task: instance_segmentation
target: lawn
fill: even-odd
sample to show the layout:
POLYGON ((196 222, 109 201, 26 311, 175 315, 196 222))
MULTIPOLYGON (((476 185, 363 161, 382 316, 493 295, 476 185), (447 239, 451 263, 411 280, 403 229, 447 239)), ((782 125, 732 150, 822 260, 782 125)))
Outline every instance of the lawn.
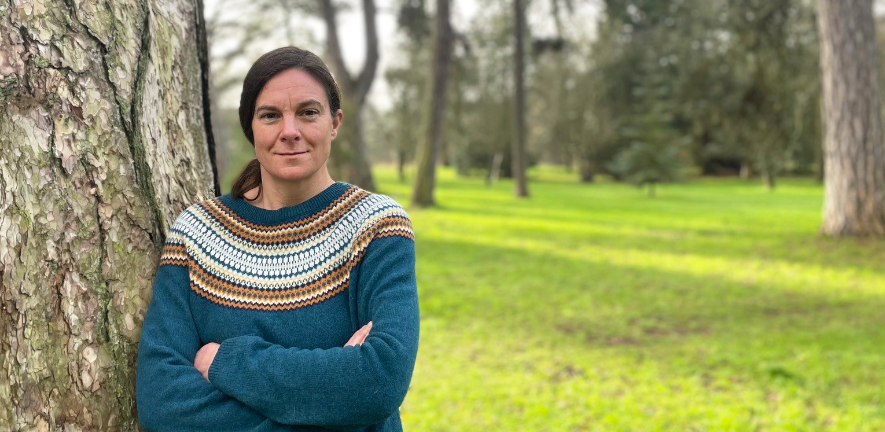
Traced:
MULTIPOLYGON (((708 179, 661 187, 655 200, 634 187, 610 183, 580 185, 572 180, 575 176, 544 167, 531 172, 531 198, 519 201, 512 196, 512 183, 504 181, 488 188, 481 179, 461 179, 445 169, 439 174, 436 209, 408 208, 416 233, 418 280, 422 321, 420 350, 411 388, 401 410, 405 431, 885 431, 885 265, 885 240, 832 240, 818 235, 823 187, 809 179, 782 180, 772 193, 758 183, 729 179, 708 179)), ((381 167, 375 171, 380 190, 407 206, 410 186, 399 183, 393 170, 381 167)))

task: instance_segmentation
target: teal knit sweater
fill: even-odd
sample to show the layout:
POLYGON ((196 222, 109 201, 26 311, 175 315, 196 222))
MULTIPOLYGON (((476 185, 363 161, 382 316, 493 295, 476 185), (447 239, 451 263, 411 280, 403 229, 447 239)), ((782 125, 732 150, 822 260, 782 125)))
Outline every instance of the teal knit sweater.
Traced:
POLYGON ((139 346, 136 389, 139 422, 144 429, 155 432, 222 431, 402 431, 398 408, 407 392, 417 354, 419 329, 413 234, 409 220, 403 209, 391 199, 339 182, 299 205, 269 212, 228 195, 195 204, 181 214, 170 230, 155 280, 153 297, 145 318, 139 346), (209 382, 193 366, 197 350, 211 341, 221 344, 209 370, 209 382), (374 324, 362 346, 343 347, 354 332, 371 320, 374 324))

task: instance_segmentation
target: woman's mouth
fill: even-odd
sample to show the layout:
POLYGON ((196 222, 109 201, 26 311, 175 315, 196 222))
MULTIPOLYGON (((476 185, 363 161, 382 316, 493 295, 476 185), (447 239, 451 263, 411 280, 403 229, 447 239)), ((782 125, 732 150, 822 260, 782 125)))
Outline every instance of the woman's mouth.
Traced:
POLYGON ((308 151, 301 151, 299 152, 291 152, 277 153, 277 155, 282 156, 288 158, 294 158, 308 153, 308 151))

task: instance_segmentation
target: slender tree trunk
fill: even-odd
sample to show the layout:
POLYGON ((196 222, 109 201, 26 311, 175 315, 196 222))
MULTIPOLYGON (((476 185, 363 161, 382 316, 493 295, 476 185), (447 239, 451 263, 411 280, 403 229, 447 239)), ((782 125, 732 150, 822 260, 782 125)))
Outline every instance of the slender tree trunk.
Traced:
POLYGON ((134 394, 136 351, 142 320, 151 296, 151 285, 167 230, 178 213, 194 200, 213 196, 215 183, 209 152, 204 74, 200 59, 200 3, 189 0, 15 2, 0 0, 0 284, 0 410, 0 431, 137 431, 134 394))
POLYGON ((579 166, 579 178, 581 183, 589 183, 593 182, 594 176, 594 171, 589 156, 585 156, 583 157, 579 156, 575 158, 577 163, 579 166))
POLYGON ((515 20, 514 32, 515 38, 514 98, 514 107, 512 139, 512 165, 515 193, 516 197, 525 197, 529 195, 525 169, 525 151, 526 129, 525 125, 524 62, 525 9, 522 0, 513 0, 515 20))
POLYGON ((406 183, 405 168, 406 159, 406 155, 405 150, 401 149, 397 149, 397 168, 398 176, 400 183, 406 183))
POLYGON ((491 185, 497 182, 500 176, 501 167, 503 160, 503 154, 499 152, 496 152, 493 158, 487 178, 487 185, 491 185))
POLYGON ((762 175, 763 179, 763 183, 768 191, 773 191, 775 187, 776 183, 774 171, 771 169, 767 168, 763 170, 762 175))
POLYGON ((431 106, 424 145, 419 148, 418 161, 418 170, 412 197, 412 203, 417 206, 426 207, 434 204, 435 171, 442 147, 442 130, 445 111, 451 47, 451 32, 449 22, 449 0, 437 0, 437 11, 436 42, 433 69, 433 77, 431 97, 431 106))
POLYGON ((822 232, 830 236, 885 235, 885 143, 883 139, 882 108, 880 97, 879 67, 871 0, 819 0, 818 21, 821 44, 821 60, 823 91, 824 161, 825 191, 822 232))
POLYGON ((739 174, 740 180, 749 180, 752 175, 752 170, 750 162, 745 160, 741 162, 739 174))
POLYGON ((366 138, 365 140, 364 115, 365 98, 357 100, 353 111, 349 114, 350 126, 353 130, 351 145, 353 158, 347 168, 347 177, 349 182, 368 190, 374 190, 376 189, 368 160, 366 138))

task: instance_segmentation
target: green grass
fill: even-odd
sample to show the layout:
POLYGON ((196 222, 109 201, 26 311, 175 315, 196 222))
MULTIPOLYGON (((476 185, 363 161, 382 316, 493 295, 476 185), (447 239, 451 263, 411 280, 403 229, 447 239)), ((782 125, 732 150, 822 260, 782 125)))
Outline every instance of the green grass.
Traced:
MULTIPOLYGON (((418 283, 422 318, 420 353, 409 393, 401 409, 406 431, 885 431, 885 265, 885 241, 828 239, 818 235, 823 187, 807 179, 783 179, 772 193, 756 182, 710 179, 660 187, 655 200, 634 187, 611 183, 577 185, 575 175, 544 168, 532 171, 531 199, 515 200, 510 181, 486 187, 480 179, 458 179, 449 171, 441 171, 436 197, 440 207, 427 210, 408 208, 416 233, 418 283)), ((407 205, 410 187, 398 182, 392 168, 375 170, 380 190, 407 205)))

